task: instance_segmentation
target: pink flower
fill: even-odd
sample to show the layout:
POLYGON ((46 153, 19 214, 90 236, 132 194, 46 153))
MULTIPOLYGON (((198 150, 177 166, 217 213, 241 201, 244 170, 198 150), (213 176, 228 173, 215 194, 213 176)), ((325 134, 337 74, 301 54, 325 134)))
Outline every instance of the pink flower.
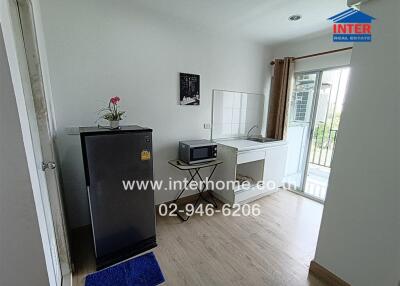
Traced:
POLYGON ((118 104, 118 103, 120 100, 121 99, 117 96, 113 97, 110 99, 110 102, 114 105, 118 104))

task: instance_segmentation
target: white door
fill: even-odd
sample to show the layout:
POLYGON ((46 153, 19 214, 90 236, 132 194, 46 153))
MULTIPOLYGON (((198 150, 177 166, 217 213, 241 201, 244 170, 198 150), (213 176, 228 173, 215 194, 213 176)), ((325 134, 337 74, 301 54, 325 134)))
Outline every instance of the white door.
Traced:
POLYGON ((42 240, 44 241, 44 249, 50 285, 62 285, 62 276, 71 272, 71 267, 67 234, 56 161, 53 140, 53 127, 52 118, 49 113, 50 105, 46 98, 46 89, 44 83, 39 51, 37 43, 37 36, 35 28, 37 24, 34 20, 32 7, 30 1, 21 1, 9 0, 5 9, 9 12, 5 12, 7 19, 4 24, 9 30, 9 40, 15 48, 12 52, 15 59, 10 64, 10 68, 14 69, 14 77, 20 81, 22 89, 22 95, 17 101, 20 110, 27 115, 29 128, 30 141, 33 151, 39 190, 35 201, 39 219, 41 224, 45 219, 45 225, 41 229, 42 240))

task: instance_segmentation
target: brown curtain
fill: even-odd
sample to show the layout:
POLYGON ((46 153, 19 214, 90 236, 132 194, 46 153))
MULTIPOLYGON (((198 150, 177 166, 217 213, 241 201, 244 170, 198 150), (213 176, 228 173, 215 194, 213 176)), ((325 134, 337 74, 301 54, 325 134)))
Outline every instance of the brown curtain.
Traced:
POLYGON ((281 140, 285 138, 288 120, 288 115, 289 103, 294 67, 294 58, 285 57, 284 59, 275 59, 274 69, 269 100, 267 130, 267 137, 281 140))

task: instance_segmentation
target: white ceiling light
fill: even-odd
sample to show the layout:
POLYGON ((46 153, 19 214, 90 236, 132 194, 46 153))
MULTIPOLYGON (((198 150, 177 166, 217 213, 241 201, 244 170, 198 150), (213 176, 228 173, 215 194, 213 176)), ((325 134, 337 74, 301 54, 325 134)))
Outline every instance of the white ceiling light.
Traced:
POLYGON ((301 19, 303 17, 301 15, 297 14, 293 15, 292 14, 289 18, 288 17, 289 21, 297 21, 301 19))

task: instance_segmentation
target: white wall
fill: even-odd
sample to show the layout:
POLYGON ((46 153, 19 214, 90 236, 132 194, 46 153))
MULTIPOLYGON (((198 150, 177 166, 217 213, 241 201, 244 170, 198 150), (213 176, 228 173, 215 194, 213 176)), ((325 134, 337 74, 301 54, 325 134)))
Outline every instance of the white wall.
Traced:
POLYGON ((33 196, 22 139, 22 135, 12 83, 2 33, 0 28, 0 84, 1 88, 0 97, 0 182, 0 285, 14 286, 27 285, 49 285, 45 261, 33 196))
POLYGON ((400 277, 400 187, 398 179, 400 172, 399 130, 400 114, 400 93, 399 86, 400 44, 399 19, 397 14, 400 10, 400 2, 396 0, 387 0, 383 1, 371 0, 362 5, 362 10, 377 19, 373 24, 373 42, 356 44, 352 54, 351 73, 347 98, 343 110, 341 124, 338 135, 333 164, 316 252, 315 260, 320 264, 355 286, 391 286, 398 285, 400 277))
MULTIPOLYGON (((277 45, 272 47, 271 53, 272 55, 271 60, 276 58, 305 56, 306 55, 352 46, 352 43, 336 43, 332 41, 332 35, 331 31, 328 31, 322 35, 312 36, 299 40, 291 41, 277 45)), ((295 63, 295 71, 308 71, 318 69, 325 69, 340 66, 349 65, 351 57, 351 50, 342 52, 321 56, 298 60, 295 63)))
MULTIPOLYGON (((57 128, 57 143, 62 163, 62 173, 68 208, 68 214, 73 227, 89 224, 89 219, 79 137, 68 135, 63 131, 65 127, 94 125, 97 118, 97 110, 106 104, 109 97, 117 95, 121 97, 122 108, 129 114, 122 124, 137 124, 154 128, 154 173, 156 179, 181 178, 182 174, 173 169, 166 161, 177 158, 178 140, 210 138, 210 131, 203 129, 203 124, 211 121, 211 101, 212 89, 224 89, 247 92, 262 93, 268 77, 267 70, 269 55, 264 46, 209 35, 192 28, 184 23, 178 22, 142 8, 130 0, 109 1, 105 0, 80 0, 62 1, 40 0, 46 42, 57 128), (198 73, 201 77, 201 103, 199 107, 178 105, 178 72, 198 73)), ((174 199, 176 192, 156 192, 156 203, 174 199)))

